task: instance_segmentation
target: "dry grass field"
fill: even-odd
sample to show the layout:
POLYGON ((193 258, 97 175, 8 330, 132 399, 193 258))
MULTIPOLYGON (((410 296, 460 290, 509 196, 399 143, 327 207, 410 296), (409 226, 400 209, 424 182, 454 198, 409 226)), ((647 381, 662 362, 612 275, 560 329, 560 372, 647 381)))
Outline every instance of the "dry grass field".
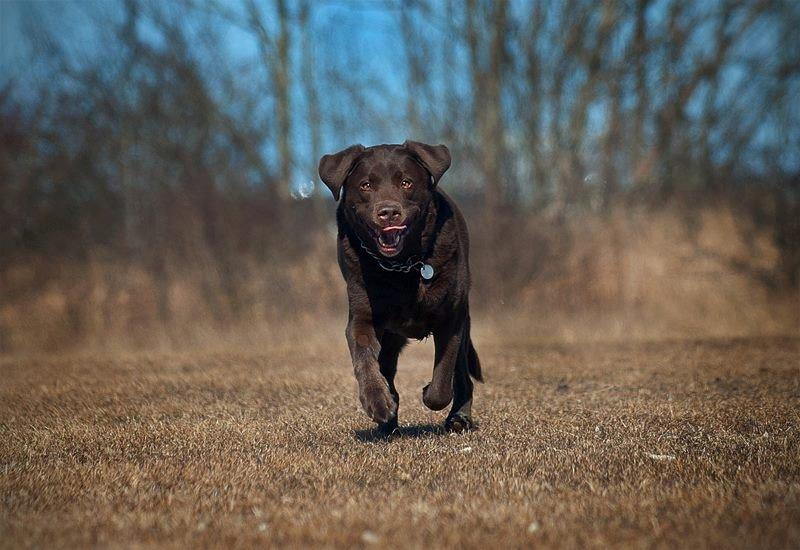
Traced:
POLYGON ((431 343, 412 345, 400 360, 401 433, 389 441, 374 439, 367 418, 359 411, 343 339, 300 347, 290 342, 261 350, 94 356, 86 355, 0 360, 0 547, 157 547, 277 545, 298 547, 405 546, 415 547, 562 546, 800 547, 800 340, 792 338, 570 344, 512 343, 486 338, 477 341, 488 383, 478 386, 475 407, 480 430, 465 435, 446 435, 437 428, 443 415, 425 410, 419 396, 430 370, 431 343))

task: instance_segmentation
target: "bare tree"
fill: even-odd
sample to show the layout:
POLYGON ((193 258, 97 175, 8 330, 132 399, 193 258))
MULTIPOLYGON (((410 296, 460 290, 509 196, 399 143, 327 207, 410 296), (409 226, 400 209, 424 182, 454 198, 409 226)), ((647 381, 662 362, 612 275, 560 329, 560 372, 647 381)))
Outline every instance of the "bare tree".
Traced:
POLYGON ((292 107, 290 99, 290 30, 289 11, 286 0, 275 0, 277 31, 275 37, 268 29, 262 12, 254 0, 247 0, 247 13, 249 26, 257 37, 263 65, 269 72, 276 99, 275 117, 277 121, 277 129, 280 189, 277 196, 285 201, 288 199, 293 167, 293 159, 291 141, 291 131, 292 107))

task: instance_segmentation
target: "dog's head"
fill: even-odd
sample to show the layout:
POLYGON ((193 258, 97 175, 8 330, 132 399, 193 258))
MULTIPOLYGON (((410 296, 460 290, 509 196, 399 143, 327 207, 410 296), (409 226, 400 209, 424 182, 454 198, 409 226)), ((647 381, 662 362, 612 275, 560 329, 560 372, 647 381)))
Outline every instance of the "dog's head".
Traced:
POLYGON ((366 148, 361 145, 355 145, 337 153, 323 156, 319 164, 320 177, 338 201, 341 193, 346 217, 364 243, 375 248, 380 254, 388 258, 399 255, 402 251, 406 236, 419 235, 424 225, 424 214, 438 182, 450 165, 451 159, 448 149, 443 145, 429 145, 407 140, 403 145, 382 145, 366 148))

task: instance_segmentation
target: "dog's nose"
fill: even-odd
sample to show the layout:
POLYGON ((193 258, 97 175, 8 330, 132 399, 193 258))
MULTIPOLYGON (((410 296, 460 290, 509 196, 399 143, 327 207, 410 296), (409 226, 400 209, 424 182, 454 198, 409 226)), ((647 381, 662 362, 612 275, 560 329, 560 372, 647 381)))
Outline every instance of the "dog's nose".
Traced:
POLYGON ((402 213, 401 206, 399 203, 391 202, 386 202, 378 205, 377 209, 377 217, 382 222, 395 222, 399 220, 402 213))

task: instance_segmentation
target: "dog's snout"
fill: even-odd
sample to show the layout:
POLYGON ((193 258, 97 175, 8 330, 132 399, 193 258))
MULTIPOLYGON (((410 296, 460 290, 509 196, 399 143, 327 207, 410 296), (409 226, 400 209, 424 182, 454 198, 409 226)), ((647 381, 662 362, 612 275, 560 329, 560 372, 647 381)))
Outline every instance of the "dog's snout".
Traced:
POLYGON ((402 208, 400 204, 395 202, 384 202, 376 205, 376 216, 379 221, 385 223, 396 222, 400 220, 402 215, 402 208))

